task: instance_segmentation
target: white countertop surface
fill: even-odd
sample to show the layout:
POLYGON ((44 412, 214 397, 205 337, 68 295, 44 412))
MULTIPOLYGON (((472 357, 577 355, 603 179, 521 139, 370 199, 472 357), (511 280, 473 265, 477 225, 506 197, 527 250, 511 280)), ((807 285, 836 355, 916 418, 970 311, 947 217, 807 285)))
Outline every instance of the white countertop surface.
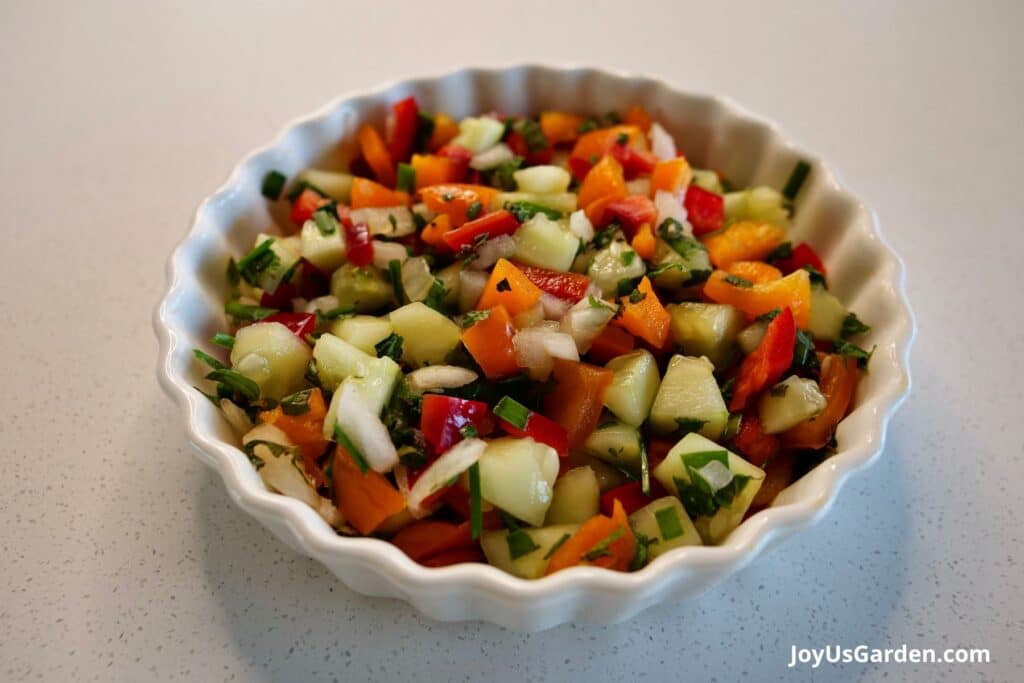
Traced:
POLYGON ((96 3, 0 2, 0 200, 2 216, 0 415, 5 486, 0 497, 0 679, 95 680, 663 680, 809 679, 1024 680, 1024 501, 1019 494, 1024 450, 1020 264, 1024 245, 1019 177, 1024 150, 1023 3, 703 3, 686 8, 673 3, 473 3, 317 3, 177 2, 159 4, 105 1, 96 3), (148 318, 164 286, 165 256, 186 231, 194 207, 250 148, 267 143, 287 121, 346 91, 410 75, 428 75, 467 65, 522 61, 590 64, 658 75, 691 90, 723 93, 771 119, 828 161, 879 214, 886 234, 907 263, 909 292, 920 326, 913 354, 914 393, 893 421, 885 454, 869 472, 852 480, 824 521, 691 602, 662 606, 619 626, 566 626, 535 635, 518 635, 488 625, 427 622, 405 604, 354 595, 313 561, 294 555, 229 502, 220 483, 190 452, 178 414, 155 382, 156 346, 148 318), (865 664, 788 669, 791 647, 901 646, 991 648, 992 663, 980 666, 865 664))

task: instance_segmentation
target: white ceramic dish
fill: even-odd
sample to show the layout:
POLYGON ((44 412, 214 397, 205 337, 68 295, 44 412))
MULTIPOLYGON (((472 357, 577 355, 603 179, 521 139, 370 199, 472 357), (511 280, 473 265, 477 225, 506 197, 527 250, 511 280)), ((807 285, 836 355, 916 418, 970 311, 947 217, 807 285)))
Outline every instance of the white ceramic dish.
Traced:
POLYGON ((155 313, 154 324, 160 345, 159 379, 182 410, 190 439, 204 462, 219 472, 232 499, 296 551, 320 560, 348 586, 364 594, 402 598, 430 617, 441 620, 484 620, 518 630, 540 630, 573 620, 606 623, 627 619, 649 606, 694 595, 752 561, 760 552, 820 518, 836 498, 846 477, 870 464, 884 447, 887 422, 910 390, 908 357, 915 326, 903 287, 903 265, 880 234, 874 214, 850 194, 822 162, 794 146, 772 125, 722 98, 687 94, 656 80, 587 69, 519 66, 505 69, 460 71, 437 78, 412 80, 337 99, 310 116, 291 123, 272 145, 250 155, 234 169, 225 185, 200 205, 189 233, 172 255, 168 267, 169 289, 155 313), (780 494, 772 507, 749 518, 719 547, 681 547, 638 572, 629 574, 577 567, 537 581, 520 580, 487 565, 468 564, 439 569, 424 569, 386 541, 340 537, 305 504, 267 491, 221 414, 193 388, 202 374, 190 353, 223 327, 224 265, 229 254, 240 255, 273 222, 259 189, 264 172, 276 167, 290 176, 307 166, 323 164, 329 152, 349 153, 357 126, 366 119, 382 121, 391 102, 413 93, 426 110, 444 111, 457 117, 490 110, 525 114, 551 107, 583 112, 603 112, 641 102, 675 137, 694 166, 716 168, 740 184, 783 185, 797 158, 812 161, 812 172, 798 197, 792 240, 810 242, 825 258, 833 291, 874 327, 865 344, 878 346, 869 373, 860 384, 853 412, 838 426, 838 453, 780 494))

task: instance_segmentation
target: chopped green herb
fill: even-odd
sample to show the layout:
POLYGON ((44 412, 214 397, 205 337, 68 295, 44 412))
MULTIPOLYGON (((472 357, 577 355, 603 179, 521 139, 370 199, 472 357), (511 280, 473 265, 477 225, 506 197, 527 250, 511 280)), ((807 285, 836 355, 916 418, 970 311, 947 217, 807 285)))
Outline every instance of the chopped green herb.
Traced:
POLYGON ((435 127, 435 117, 428 112, 418 111, 418 122, 415 141, 415 149, 421 152, 425 150, 434 131, 435 127))
POLYGON ((238 273, 251 285, 258 286, 259 282, 259 276, 266 271, 279 263, 279 258, 272 248, 275 241, 274 238, 268 238, 259 243, 244 257, 237 264, 238 273))
POLYGON ((465 439, 475 438, 480 434, 476 428, 473 424, 467 424, 459 430, 461 436, 465 439))
POLYGON ((261 192, 266 199, 274 200, 278 200, 286 182, 286 176, 277 170, 271 170, 264 176, 261 188, 261 192))
POLYGON ((278 313, 278 309, 243 304, 234 299, 225 303, 224 309, 226 313, 238 321, 252 321, 254 322, 278 313))
POLYGON ((510 553, 511 559, 515 560, 538 549, 539 547, 528 533, 520 528, 514 519, 506 513, 502 512, 501 515, 504 522, 509 531, 506 538, 510 553))
POLYGON ((499 292, 511 291, 512 288, 507 278, 504 278, 497 282, 496 286, 496 290, 499 292))
POLYGON ((783 189, 782 194, 791 201, 795 199, 809 174, 811 169, 810 165, 805 160, 799 160, 796 164, 792 172, 783 189))
POLYGON ((803 330, 797 329, 795 338, 793 358, 791 366, 792 371, 807 374, 811 374, 816 376, 820 366, 817 356, 813 338, 803 330))
POLYGON ((296 416, 308 413, 310 409, 309 402, 313 389, 305 389, 282 398, 279 404, 285 415, 296 416))
POLYGON ((697 432, 703 428, 707 422, 706 420, 685 417, 683 418, 676 418, 677 428, 677 436, 682 437, 693 432, 697 432))
POLYGON ((355 462, 362 474, 366 474, 369 469, 369 466, 364 456, 358 448, 349 438, 344 432, 339 425, 335 424, 333 432, 336 442, 342 446, 349 454, 355 462))
POLYGON ((498 402, 493 411, 494 415, 521 430, 526 429, 528 423, 532 412, 525 406, 509 396, 504 396, 498 402))
POLYGON ((620 255, 620 259, 623 265, 628 267, 635 261, 636 257, 636 251, 629 250, 623 251, 620 255))
POLYGON ((414 167, 401 161, 397 166, 396 189, 412 194, 415 190, 416 178, 416 171, 414 167))
POLYGON ((322 312, 318 312, 318 317, 327 321, 332 321, 341 319, 353 315, 355 311, 354 307, 350 306, 341 306, 322 312))
POLYGON ((475 462, 469 469, 470 516, 471 520, 471 538, 476 539, 481 535, 483 527, 483 513, 479 463, 475 462))
POLYGON ((792 242, 786 241, 776 247, 766 256, 765 261, 771 263, 792 257, 792 242))
POLYGON ((753 287, 753 282, 745 278, 730 273, 725 276, 724 280, 729 284, 738 287, 745 288, 749 288, 753 287))
POLYGON ((626 296, 630 296, 636 289, 641 279, 642 278, 623 278, 617 282, 616 288, 617 296, 621 297, 626 296))
POLYGON ((610 547, 612 543, 622 536, 625 532, 624 528, 620 526, 607 537, 598 542, 588 551, 583 556, 584 559, 591 562, 601 557, 607 556, 611 556, 611 552, 610 547))
POLYGON ((434 278, 431 286, 426 296, 423 300, 423 304, 439 312, 444 313, 443 307, 448 291, 444 286, 440 279, 434 278))
POLYGON ((684 531, 677 510, 673 507, 665 507, 655 512, 655 518, 659 527, 661 537, 666 540, 670 540, 683 535, 684 531))
POLYGON ((530 119, 523 119, 518 126, 518 131, 523 138, 530 152, 535 153, 540 152, 548 148, 550 144, 540 125, 536 120, 530 119))
POLYGON ((871 351, 867 351, 860 347, 847 341, 841 339, 832 341, 833 351, 846 357, 856 358, 858 366, 862 369, 866 368, 874 352, 877 347, 872 347, 871 351))
POLYGON ((394 259, 389 261, 388 266, 388 272, 390 280, 394 290, 394 294, 399 306, 409 303, 407 297, 402 279, 401 269, 401 261, 394 259))
POLYGON ((217 332, 211 339, 212 343, 227 349, 232 349, 234 345, 235 339, 233 336, 222 332, 217 332))
POLYGON ((634 571, 641 569, 647 564, 649 555, 649 549, 651 545, 659 542, 659 539, 652 539, 641 533, 635 534, 636 540, 636 548, 634 556, 630 563, 629 570, 634 571))
POLYGON ((628 299, 630 303, 635 304, 639 303, 646 298, 646 293, 642 292, 638 289, 634 289, 629 295, 628 299))
POLYGON ((676 219, 669 217, 662 221, 657 230, 660 236, 667 240, 677 239, 688 236, 684 226, 676 219))
POLYGON ((588 303, 591 308, 610 310, 614 310, 614 306, 598 298, 591 294, 592 295, 588 295, 588 303))
POLYGON ((516 156, 511 159, 500 164, 490 172, 491 182, 495 185, 506 191, 513 191, 517 189, 517 184, 514 178, 514 174, 522 165, 524 161, 523 157, 516 156))
POLYGON ((226 268, 226 278, 229 284, 233 287, 239 284, 241 277, 238 268, 237 263, 233 258, 229 258, 226 268))
POLYGON ((841 339, 846 340, 852 337, 869 332, 872 327, 860 321, 855 313, 850 312, 843 320, 840 336, 841 339))
POLYGON ((327 193, 312 183, 307 180, 303 179, 295 183, 286 196, 289 201, 293 201, 299 197, 306 189, 311 190, 322 197, 328 197, 327 193))
POLYGON ((571 537, 571 534, 565 533, 551 546, 547 552, 543 557, 543 559, 547 560, 551 558, 556 551, 571 537))
POLYGON ((755 318, 755 321, 768 323, 775 319, 781 312, 782 308, 774 308, 772 310, 760 315, 755 318))
POLYGON ((255 382, 247 377, 236 371, 224 368, 214 370, 206 375, 206 379, 217 382, 226 388, 250 401, 254 401, 259 398, 260 390, 259 385, 255 382))
POLYGON ((479 201, 474 201, 468 206, 466 214, 468 220, 473 220, 480 216, 483 210, 483 204, 479 201))
POLYGON ((340 224, 335 214, 335 210, 333 205, 329 204, 314 211, 313 215, 313 219, 321 235, 325 237, 339 233, 340 224))
POLYGON ((392 332, 389 336, 377 343, 374 347, 378 358, 388 357, 397 362, 401 360, 403 351, 402 347, 403 343, 403 338, 399 335, 392 332))
POLYGON ((492 310, 487 310, 471 311, 466 313, 463 317, 461 323, 461 328, 466 329, 488 318, 492 310))
POLYGON ((415 470, 425 466, 428 462, 428 456, 421 450, 409 447, 405 447, 399 453, 399 461, 406 468, 415 470))
POLYGON ((591 117, 586 119, 578 125, 577 132, 580 134, 588 133, 599 128, 599 125, 597 120, 591 117))
POLYGON ((623 132, 618 134, 615 141, 616 145, 620 146, 624 146, 628 143, 629 139, 629 135, 623 132))
POLYGON ((724 450, 707 451, 685 454, 681 456, 684 467, 689 477, 689 481, 678 477, 674 478, 674 483, 684 506, 691 518, 713 516, 720 508, 730 506, 737 495, 745 486, 751 477, 729 473, 731 477, 726 485, 714 490, 701 471, 706 467, 711 466, 728 469, 728 452, 724 450))
POLYGON ((534 202, 524 201, 506 202, 504 208, 512 213, 520 223, 526 222, 538 213, 542 213, 553 220, 561 219, 563 215, 561 212, 534 202))
POLYGON ((819 271, 811 265, 806 265, 802 268, 809 273, 811 284, 819 284, 827 289, 827 283, 824 274, 819 271))

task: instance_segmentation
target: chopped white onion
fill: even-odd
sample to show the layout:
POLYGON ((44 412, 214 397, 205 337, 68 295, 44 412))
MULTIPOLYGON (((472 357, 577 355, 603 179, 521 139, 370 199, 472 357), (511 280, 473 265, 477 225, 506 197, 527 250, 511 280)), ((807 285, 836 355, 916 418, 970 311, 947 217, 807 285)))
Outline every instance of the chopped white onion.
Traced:
POLYGON ((409 235, 416 231, 416 227, 409 209, 403 206, 384 208, 363 208, 350 211, 350 218, 353 223, 365 223, 372 235, 384 235, 390 237, 397 237, 409 235))
POLYGON ((234 430, 240 435, 246 433, 253 427, 253 423, 245 412, 237 404, 223 397, 220 401, 220 407, 225 417, 234 430))
POLYGON ((539 302, 543 310, 543 317, 547 320, 561 320, 568 311, 573 305, 573 303, 564 299, 555 296, 545 291, 541 296, 539 302))
POLYGON ((442 455, 424 471, 409 490, 406 499, 407 504, 415 517, 415 511, 421 509, 421 504, 430 496, 448 485, 448 482, 457 477, 478 461, 487 447, 483 440, 475 438, 461 440, 442 455))
POLYGON ((483 271, 489 269, 501 258, 509 258, 516 252, 516 242, 510 235, 502 235, 495 238, 485 240, 476 250, 476 257, 469 264, 470 269, 483 271))
POLYGON ((546 380, 553 367, 553 357, 549 348, 549 344, 560 352, 566 352, 563 342, 552 340, 552 336, 561 336, 556 323, 544 322, 536 326, 519 330, 513 338, 513 345, 515 350, 517 365, 526 369, 531 378, 538 381, 546 380))
POLYGON ((570 231, 586 243, 590 242, 594 238, 595 232, 592 223, 587 217, 584 210, 580 209, 571 214, 569 220, 569 227, 570 231))
POLYGON ((431 390, 457 388, 475 381, 479 375, 473 371, 459 366, 441 365, 422 367, 408 374, 406 379, 412 389, 420 393, 431 390))
POLYGON ((645 197, 649 196, 651 189, 651 182, 649 177, 642 177, 631 180, 626 183, 628 193, 632 195, 640 195, 645 197))
POLYGON ((373 262, 376 267, 386 270, 391 260, 397 260, 403 264, 409 257, 408 252, 405 246, 399 243, 380 240, 373 240, 373 262))
POLYGON ((655 122, 651 126, 648 132, 650 139, 652 153, 660 160, 666 160, 674 158, 677 156, 676 146, 673 138, 659 123, 655 122))
POLYGON ((586 353, 595 339, 614 316, 617 310, 617 305, 601 300, 600 293, 586 296, 571 308, 561 320, 560 330, 573 338, 579 353, 586 353))
POLYGON ((514 155, 511 149, 503 143, 499 143, 484 151, 473 156, 469 164, 472 169, 482 171, 489 170, 503 163, 512 159, 514 155))
POLYGON ((688 235, 692 235, 692 227, 687 220, 687 212, 683 204, 680 194, 671 193, 660 189, 655 195, 654 200, 655 207, 658 213, 657 223, 659 227, 666 219, 671 218, 679 222, 683 227, 684 232, 688 235))
POLYGON ((558 358, 575 361, 579 361, 579 353, 573 337, 566 333, 556 332, 546 336, 543 341, 544 347, 548 354, 553 358, 558 358))
POLYGON ((412 205, 412 212, 420 216, 425 222, 429 223, 437 216, 436 212, 431 211, 424 202, 419 202, 412 205))
POLYGON ((421 301, 426 298, 434 284, 434 278, 427 261, 424 257, 413 257, 407 259, 401 268, 401 279, 404 292, 409 301, 421 301))
POLYGON ((533 306, 519 313, 512 319, 513 325, 518 329, 522 329, 534 327, 545 320, 544 310, 540 302, 533 306))
POLYGON ((348 438, 363 456, 370 468, 382 473, 390 471, 398 461, 397 452, 386 427, 377 415, 368 409, 357 385, 348 381, 342 383, 337 413, 337 424, 348 438))
POLYGON ((716 492, 722 489, 732 481, 734 475, 724 464, 716 460, 712 460, 703 467, 695 471, 711 486, 712 490, 716 492))
POLYGON ((479 300, 488 279, 488 274, 481 272, 466 269, 459 273, 459 307, 461 311, 466 312, 474 309, 479 300))

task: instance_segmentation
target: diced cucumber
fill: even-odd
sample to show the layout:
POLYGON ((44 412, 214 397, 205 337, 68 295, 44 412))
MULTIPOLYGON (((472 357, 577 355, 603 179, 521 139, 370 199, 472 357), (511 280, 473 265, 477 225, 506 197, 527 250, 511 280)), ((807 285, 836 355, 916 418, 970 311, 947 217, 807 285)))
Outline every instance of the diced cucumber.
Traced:
POLYGON ((786 228, 789 224, 789 212, 786 206, 786 199, 780 192, 772 188, 764 186, 760 186, 741 191, 724 194, 724 211, 727 222, 734 222, 745 220, 760 222, 768 222, 786 228))
POLYGON ((403 290, 408 302, 421 301, 426 298, 434 284, 434 278, 427 259, 421 256, 415 256, 407 259, 401 268, 401 277, 403 290))
POLYGON ((365 376, 368 372, 371 363, 375 360, 375 356, 371 356, 350 343, 330 333, 325 333, 318 338, 314 347, 312 354, 317 376, 323 387, 334 392, 344 379, 350 376, 365 376))
POLYGON ((390 283, 378 269, 372 266, 359 267, 346 263, 333 273, 331 280, 331 292, 338 300, 340 307, 352 307, 356 312, 369 313, 380 309, 394 301, 393 289, 390 283))
POLYGON ((303 225, 300 235, 300 246, 301 256, 309 261, 324 272, 332 272, 345 262, 346 252, 345 243, 341 230, 336 230, 328 235, 324 235, 313 220, 308 220, 303 225))
POLYGON ((556 480, 553 487, 552 501, 547 511, 545 521, 545 525, 581 523, 598 514, 600 493, 597 477, 592 468, 585 466, 570 470, 556 480))
POLYGON ((600 288, 605 298, 612 298, 617 296, 618 285, 620 281, 634 279, 642 277, 646 271, 645 263, 627 243, 620 233, 607 246, 596 253, 589 265, 587 273, 593 283, 600 288))
POLYGON ((395 333, 403 338, 404 358, 415 367, 442 364, 461 341, 461 331, 458 325, 444 315, 420 302, 413 302, 391 312, 389 318, 395 333))
POLYGON ((368 411, 375 415, 379 415, 383 408, 387 404, 401 374, 400 366, 389 357, 370 359, 364 364, 362 374, 347 376, 333 395, 323 423, 323 433, 325 438, 334 439, 333 432, 338 414, 338 404, 343 393, 342 389, 348 384, 355 385, 368 411))
POLYGON ((659 434, 671 434, 680 429, 680 421, 688 422, 699 421, 704 425, 696 431, 713 440, 719 438, 728 420, 728 411, 713 373, 714 367, 708 359, 674 355, 670 361, 650 413, 650 425, 659 434))
POLYGON ((328 171, 315 169, 307 169, 298 174, 295 180, 307 182, 333 199, 339 202, 345 203, 349 201, 351 188, 353 180, 353 175, 348 173, 328 171))
POLYGON ((671 316, 671 329, 674 340, 688 356, 706 356, 719 369, 726 367, 735 354, 735 340, 745 323, 745 317, 732 305, 685 302, 667 306, 671 316))
POLYGON ((520 192, 547 194, 565 193, 571 181, 571 176, 569 172, 561 167, 550 165, 539 165, 520 170, 514 172, 513 176, 520 192))
POLYGON ((642 349, 612 359, 605 366, 614 372, 613 381, 604 393, 604 405, 621 420, 633 426, 640 426, 647 418, 660 384, 660 377, 656 360, 648 350, 642 349))
POLYGON ((815 339, 828 340, 838 339, 841 333, 843 322, 847 314, 847 310, 840 300, 819 284, 811 287, 811 302, 809 316, 809 330, 815 339))
POLYGON ((752 353, 760 344, 767 329, 767 323, 763 321, 755 321, 741 331, 737 336, 737 342, 745 355, 752 353))
POLYGON ((496 195, 492 203, 491 210, 503 209, 506 203, 525 202, 536 204, 562 213, 567 216, 577 209, 577 194, 565 192, 549 194, 545 193, 521 192, 503 192, 496 195))
POLYGON ((376 356, 375 345, 390 335, 393 330, 390 322, 387 318, 364 315, 357 315, 334 322, 329 330, 332 334, 349 343, 369 355, 376 356))
POLYGON ((535 579, 543 577, 549 565, 552 548, 557 544, 562 543, 579 529, 579 524, 567 524, 534 529, 524 528, 520 532, 527 534, 536 548, 528 553, 513 559, 508 541, 509 530, 500 530, 485 532, 480 539, 481 547, 489 564, 515 576, 526 579, 535 579))
POLYGON ((700 242, 686 235, 667 241, 659 237, 656 241, 653 272, 653 280, 655 284, 676 294, 680 294, 687 288, 706 280, 712 269, 707 251, 700 242))
POLYGON ((514 258, 523 263, 559 271, 569 271, 579 246, 579 239, 567 227, 564 221, 554 220, 542 213, 537 213, 523 224, 513 235, 515 246, 514 258))
POLYGON ((445 289, 446 294, 443 302, 446 306, 450 306, 454 307, 458 305, 461 289, 461 281, 459 274, 462 270, 462 264, 458 261, 437 272, 435 276, 442 284, 445 289))
POLYGON ((373 255, 373 265, 383 271, 388 269, 392 261, 397 261, 403 265, 409 258, 409 254, 406 247, 398 242, 386 241, 382 239, 372 239, 373 255))
POLYGON ((260 270, 257 276, 256 286, 268 292, 273 292, 284 279, 291 273, 301 256, 297 250, 293 250, 285 238, 261 233, 256 238, 254 247, 258 246, 268 240, 272 240, 270 251, 277 257, 272 264, 260 270))
POLYGON ((553 486, 559 470, 559 460, 557 452, 548 445, 539 443, 530 438, 505 437, 490 441, 479 461, 481 493, 484 500, 533 526, 541 526, 552 500, 553 486))
POLYGON ((637 510, 629 516, 631 528, 637 534, 642 534, 652 541, 648 547, 648 557, 650 561, 674 548, 692 545, 704 545, 701 537, 685 509, 676 497, 668 496, 658 499, 637 510))
POLYGON ((740 522, 761 485, 765 475, 763 471, 716 443, 696 433, 689 433, 673 447, 663 462, 654 469, 653 474, 664 487, 678 496, 705 543, 716 544, 722 541, 740 522))
POLYGON ((699 169, 693 168, 692 184, 714 193, 722 194, 723 188, 719 179, 718 175, 715 171, 706 169, 699 169))
POLYGON ((812 380, 792 375, 762 394, 759 405, 759 417, 762 429, 767 435, 783 432, 801 422, 818 414, 825 408, 827 401, 816 382, 812 380))
POLYGON ((459 124, 459 133, 448 144, 463 147, 475 154, 482 152, 497 144, 501 139, 505 130, 504 123, 494 118, 488 117, 468 117, 461 120, 459 124))
POLYGON ((641 457, 641 436, 637 427, 612 419, 602 419, 598 426, 589 436, 583 445, 583 449, 587 454, 620 468, 638 471, 641 457))
POLYGON ((373 236, 397 237, 407 236, 414 233, 416 229, 412 214, 408 208, 404 206, 382 208, 363 208, 350 211, 350 218, 353 223, 365 223, 373 236))
POLYGON ((311 357, 309 346, 298 338, 283 324, 275 322, 258 322, 238 330, 230 356, 232 368, 260 385, 260 397, 277 399, 301 389, 305 386, 304 376, 311 357))

